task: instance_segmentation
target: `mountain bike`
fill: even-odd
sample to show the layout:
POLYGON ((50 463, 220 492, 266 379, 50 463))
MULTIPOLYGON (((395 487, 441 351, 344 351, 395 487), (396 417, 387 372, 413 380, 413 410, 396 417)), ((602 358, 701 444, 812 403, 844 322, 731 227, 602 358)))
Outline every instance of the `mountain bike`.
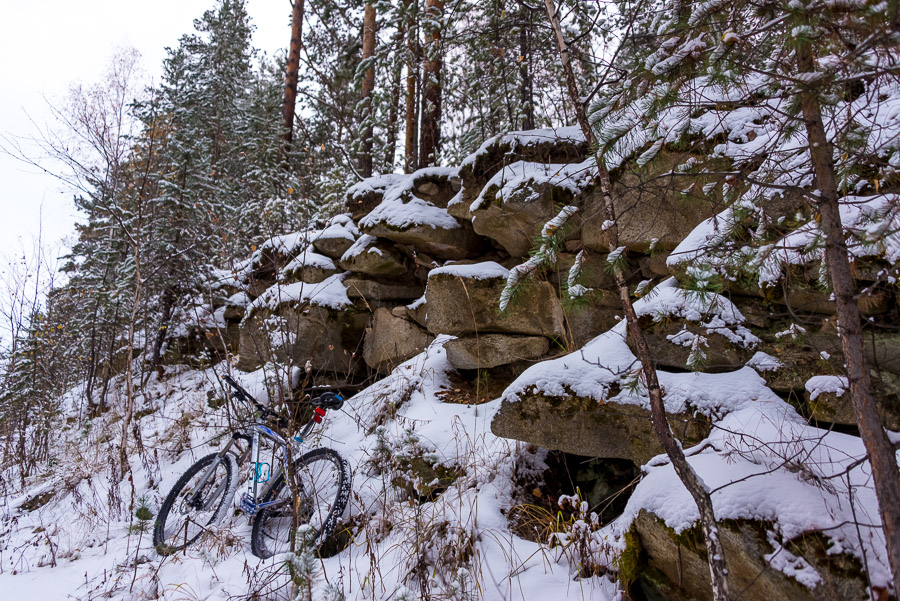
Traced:
POLYGON ((262 559, 290 550, 297 526, 308 523, 316 531, 315 548, 319 547, 332 533, 348 502, 351 488, 351 477, 348 463, 333 448, 314 448, 289 462, 288 447, 299 452, 302 444, 317 424, 321 424, 328 410, 339 410, 345 401, 340 395, 328 392, 310 400, 308 407, 312 408, 309 419, 296 435, 284 437, 276 429, 287 432, 289 424, 260 403, 227 374, 222 379, 231 387, 233 398, 248 408, 253 418, 242 425, 231 425, 231 438, 219 452, 202 457, 183 474, 165 498, 155 522, 153 537, 154 546, 160 555, 171 555, 188 547, 212 526, 223 520, 237 491, 239 467, 250 461, 250 475, 247 489, 240 498, 240 510, 252 520, 251 551, 262 559), (261 460, 262 446, 271 447, 271 456, 268 461, 261 460))

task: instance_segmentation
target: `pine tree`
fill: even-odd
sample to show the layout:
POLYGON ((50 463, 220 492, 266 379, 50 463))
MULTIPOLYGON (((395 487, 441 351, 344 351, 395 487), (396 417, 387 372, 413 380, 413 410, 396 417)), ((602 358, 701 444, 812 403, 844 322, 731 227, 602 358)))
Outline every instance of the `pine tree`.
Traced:
POLYGON ((803 2, 727 3, 660 2, 654 19, 636 27, 636 40, 623 56, 631 69, 624 85, 604 89, 592 113, 605 156, 617 166, 632 158, 639 166, 650 162, 663 148, 690 145, 696 156, 672 171, 687 186, 689 178, 717 173, 724 181, 697 189, 686 188, 683 194, 706 200, 721 211, 713 223, 704 246, 682 249, 681 261, 703 259, 707 269, 720 270, 725 281, 759 286, 767 294, 779 293, 786 273, 818 263, 821 267, 812 284, 834 292, 852 399, 872 467, 896 587, 900 579, 900 480, 893 449, 879 419, 863 345, 858 300, 864 293, 853 279, 851 262, 870 255, 889 257, 890 223, 895 210, 890 195, 899 143, 895 126, 879 117, 879 105, 896 97, 897 32, 886 17, 887 5, 803 2))

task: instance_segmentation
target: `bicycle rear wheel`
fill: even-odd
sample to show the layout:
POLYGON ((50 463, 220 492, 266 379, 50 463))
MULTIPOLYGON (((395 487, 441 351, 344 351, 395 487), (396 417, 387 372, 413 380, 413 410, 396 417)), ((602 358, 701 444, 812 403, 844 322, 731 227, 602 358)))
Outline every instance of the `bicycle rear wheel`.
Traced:
POLYGON ((181 550, 196 541, 208 526, 220 520, 227 508, 228 491, 234 492, 237 474, 236 462, 232 454, 226 454, 220 459, 202 487, 198 486, 217 457, 216 453, 204 457, 188 468, 169 493, 161 507, 154 526, 153 543, 158 553, 162 555, 169 555, 181 550))
POLYGON ((255 518, 251 538, 251 550, 257 556, 264 559, 279 553, 290 551, 295 532, 293 527, 295 510, 298 525, 309 524, 316 532, 315 547, 319 547, 333 532, 346 507, 350 495, 351 481, 349 465, 335 450, 328 448, 319 448, 306 453, 294 462, 293 472, 297 482, 298 498, 292 499, 291 488, 286 481, 284 473, 277 478, 261 503, 274 503, 261 509, 255 518))

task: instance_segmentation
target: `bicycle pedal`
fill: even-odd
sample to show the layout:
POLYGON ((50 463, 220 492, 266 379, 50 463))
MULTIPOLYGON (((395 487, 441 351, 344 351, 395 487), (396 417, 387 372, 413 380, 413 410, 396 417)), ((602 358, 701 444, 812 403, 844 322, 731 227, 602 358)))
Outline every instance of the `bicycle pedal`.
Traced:
POLYGON ((240 509, 244 512, 250 515, 254 515, 258 509, 258 505, 255 498, 248 493, 244 493, 241 498, 240 503, 240 509))

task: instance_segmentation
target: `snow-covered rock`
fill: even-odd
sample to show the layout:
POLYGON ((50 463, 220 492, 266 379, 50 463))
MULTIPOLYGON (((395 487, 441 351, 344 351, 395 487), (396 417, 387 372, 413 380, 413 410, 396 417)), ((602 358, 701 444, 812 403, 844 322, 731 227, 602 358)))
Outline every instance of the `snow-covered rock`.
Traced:
POLYGON ((364 329, 369 318, 363 311, 347 311, 352 305, 343 282, 346 273, 329 277, 321 283, 298 282, 290 284, 275 284, 250 305, 240 327, 239 368, 249 371, 271 361, 303 366, 309 360, 312 369, 319 373, 346 374, 355 372, 361 366, 356 355, 361 346, 364 329))
POLYGON ((535 361, 546 355, 550 347, 550 340, 541 336, 520 336, 500 334, 480 334, 482 335, 457 338, 448 342, 444 345, 450 364, 459 369, 487 369, 524 361, 535 361))
POLYGON ((362 235, 341 257, 338 263, 345 270, 375 276, 397 276, 406 273, 408 269, 404 258, 393 246, 390 242, 378 239, 370 235, 362 235))
POLYGON ((414 172, 384 190, 382 202, 360 221, 360 228, 368 234, 415 247, 419 251, 444 259, 460 260, 476 256, 481 248, 481 240, 476 236, 468 222, 458 220, 447 212, 447 203, 454 194, 454 182, 458 182, 456 169, 431 167, 414 172))
MULTIPOLYGON (((518 161, 503 167, 490 178, 469 208, 475 233, 495 239, 511 256, 525 257, 532 248, 545 223, 558 214, 560 205, 582 206, 584 193, 592 187, 597 168, 591 160, 574 164, 549 164, 518 161)), ((576 239, 580 233, 579 227, 573 227, 569 236, 576 239)))
POLYGON ((435 334, 459 335, 481 333, 503 333, 546 336, 552 338, 561 338, 564 334, 564 328, 562 307, 553 287, 547 282, 536 282, 522 290, 521 296, 504 312, 499 311, 500 294, 506 284, 507 270, 496 262, 484 262, 473 264, 455 264, 433 269, 429 274, 425 296, 428 308, 426 322, 429 331, 435 334))
MULTIPOLYGON (((617 245, 626 246, 629 250, 644 253, 652 250, 657 253, 672 250, 689 235, 699 223, 716 212, 721 205, 715 194, 715 188, 706 188, 703 183, 716 184, 715 180, 708 182, 701 178, 694 191, 683 193, 686 181, 672 170, 686 159, 685 155, 663 151, 646 167, 638 168, 629 163, 613 174, 613 186, 612 195, 618 235, 617 245), (709 190, 709 194, 699 192, 705 188, 709 190)), ((595 191, 586 202, 584 211, 583 242, 589 248, 602 252, 609 252, 607 214, 601 194, 595 191)))
POLYGON ((409 320, 395 316, 391 310, 382 307, 375 310, 371 324, 366 330, 363 352, 363 358, 368 366, 382 373, 389 373, 397 366, 425 350, 435 338, 426 330, 409 320))

